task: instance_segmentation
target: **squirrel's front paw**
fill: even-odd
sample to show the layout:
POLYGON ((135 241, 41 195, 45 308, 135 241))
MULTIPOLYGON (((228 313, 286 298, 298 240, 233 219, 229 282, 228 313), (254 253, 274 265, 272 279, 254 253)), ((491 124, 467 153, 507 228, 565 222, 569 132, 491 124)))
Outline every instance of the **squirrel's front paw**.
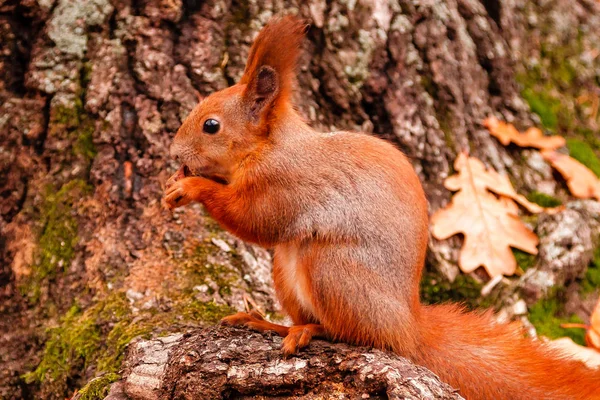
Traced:
POLYGON ((186 177, 186 171, 189 171, 185 165, 182 165, 167 181, 165 185, 166 189, 168 189, 173 186, 173 184, 182 179, 186 177))
POLYGON ((195 199, 195 195, 197 191, 196 185, 194 185, 195 178, 184 178, 173 183, 165 190, 165 201, 168 208, 172 210, 172 209, 186 205, 195 199))

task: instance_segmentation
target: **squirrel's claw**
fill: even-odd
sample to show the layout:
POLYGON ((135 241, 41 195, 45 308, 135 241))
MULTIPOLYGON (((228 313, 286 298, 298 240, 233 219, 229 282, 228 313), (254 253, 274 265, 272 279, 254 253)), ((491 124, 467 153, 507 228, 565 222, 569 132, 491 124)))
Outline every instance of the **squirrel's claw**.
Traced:
POLYGON ((173 184, 167 188, 165 194, 165 201, 168 208, 172 210, 173 209, 187 204, 191 202, 191 200, 187 194, 185 189, 181 183, 181 181, 171 183, 173 184))
POLYGON ((298 325, 290 327, 290 328, 287 336, 283 339, 282 347, 282 351, 285 357, 297 353, 301 349, 307 346, 310 342, 315 334, 314 330, 311 325, 298 325))
POLYGON ((168 189, 173 186, 176 182, 186 177, 186 168, 188 168, 184 165, 182 165, 167 181, 165 185, 166 189, 168 189))

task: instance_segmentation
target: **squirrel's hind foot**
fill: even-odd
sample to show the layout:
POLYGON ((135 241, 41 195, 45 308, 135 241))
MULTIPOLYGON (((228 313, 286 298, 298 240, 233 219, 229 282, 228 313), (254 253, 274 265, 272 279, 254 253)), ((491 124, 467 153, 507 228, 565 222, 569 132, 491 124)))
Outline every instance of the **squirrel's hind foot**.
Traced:
POLYGON ((313 338, 319 337, 324 338, 326 337, 326 333, 322 325, 316 324, 308 324, 304 325, 297 325, 290 327, 287 335, 284 339, 282 345, 282 350, 285 356, 297 353, 297 351, 307 346, 313 338))
POLYGON ((284 338, 282 345, 282 351, 285 356, 297 353, 301 349, 307 346, 314 337, 327 338, 326 333, 322 325, 316 324, 295 325, 291 327, 275 324, 265 320, 258 312, 253 310, 248 313, 240 312, 226 317, 221 320, 221 324, 232 326, 244 326, 259 332, 273 331, 284 338))

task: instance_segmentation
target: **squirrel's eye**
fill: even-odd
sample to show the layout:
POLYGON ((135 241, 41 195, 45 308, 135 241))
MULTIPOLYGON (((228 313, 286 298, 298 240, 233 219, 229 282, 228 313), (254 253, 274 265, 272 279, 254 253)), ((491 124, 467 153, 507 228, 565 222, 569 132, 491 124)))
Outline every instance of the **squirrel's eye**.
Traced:
POLYGON ((204 122, 203 129, 204 132, 209 134, 213 134, 217 133, 220 127, 220 125, 218 121, 214 119, 208 119, 204 122))

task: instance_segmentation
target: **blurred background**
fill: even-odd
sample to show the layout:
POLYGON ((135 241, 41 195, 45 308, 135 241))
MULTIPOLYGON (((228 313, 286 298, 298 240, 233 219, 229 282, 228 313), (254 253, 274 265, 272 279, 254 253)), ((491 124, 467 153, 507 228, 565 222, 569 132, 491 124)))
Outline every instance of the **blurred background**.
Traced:
POLYGON ((593 0, 314 0, 0 0, 0 347, 0 398, 68 398, 95 376, 102 376, 102 386, 118 379, 125 346, 136 336, 148 337, 213 323, 250 302, 274 319, 281 318, 270 281, 270 256, 268 251, 244 243, 224 232, 197 204, 169 213, 161 203, 164 182, 178 167, 167 155, 170 141, 198 100, 239 80, 253 37, 273 15, 298 14, 311 24, 300 65, 296 105, 313 127, 322 130, 361 130, 392 141, 410 157, 426 190, 432 214, 448 204, 453 194, 443 186, 446 178, 455 173, 454 160, 463 149, 509 179, 517 192, 545 207, 566 206, 558 213, 523 214, 521 219, 539 238, 538 255, 513 250, 518 267, 515 275, 498 278, 481 293, 490 278, 482 267, 467 275, 458 268, 461 234, 444 241, 431 240, 422 291, 423 302, 463 301, 469 308, 494 307, 503 318, 520 320, 531 332, 554 338, 568 336, 581 345, 585 331, 561 329, 562 322, 589 323, 600 286, 600 203, 593 199, 576 199, 562 178, 536 150, 501 144, 482 124, 491 115, 523 131, 532 126, 567 139, 559 153, 568 154, 600 177, 599 99, 600 95, 600 2, 593 0))

